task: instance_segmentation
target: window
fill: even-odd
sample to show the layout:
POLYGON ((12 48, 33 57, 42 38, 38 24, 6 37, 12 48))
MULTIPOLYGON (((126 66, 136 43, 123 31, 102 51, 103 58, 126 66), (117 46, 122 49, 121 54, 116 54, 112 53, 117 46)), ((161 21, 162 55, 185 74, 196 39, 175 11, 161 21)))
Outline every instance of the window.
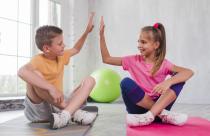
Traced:
POLYGON ((54 0, 41 0, 37 1, 31 0, 6 0, 0 2, 0 64, 1 62, 0 71, 0 96, 20 96, 25 95, 26 89, 26 85, 24 81, 17 76, 17 71, 20 67, 29 62, 31 57, 33 53, 37 52, 33 43, 34 35, 34 29, 38 26, 49 24, 51 25, 55 25, 60 27, 61 23, 60 22, 61 10, 61 6, 58 1, 54 0))
POLYGON ((17 72, 18 68, 29 61, 31 56, 31 50, 32 42, 31 38, 32 26, 33 25, 31 20, 32 16, 32 0, 7 0, 5 1, 1 1, 0 4, 0 64, 1 62, 0 71, 0 96, 17 96, 25 94, 25 83, 17 77, 17 72))
POLYGON ((48 24, 49 25, 54 25, 60 27, 61 27, 61 5, 58 1, 54 0, 40 0, 39 5, 39 24, 40 26, 48 24))

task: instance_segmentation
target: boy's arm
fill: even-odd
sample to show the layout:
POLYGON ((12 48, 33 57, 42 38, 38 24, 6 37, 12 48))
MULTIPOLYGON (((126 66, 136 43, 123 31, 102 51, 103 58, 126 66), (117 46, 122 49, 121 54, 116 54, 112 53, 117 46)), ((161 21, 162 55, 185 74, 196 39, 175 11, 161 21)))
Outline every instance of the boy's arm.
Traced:
POLYGON ((91 13, 90 17, 89 18, 88 24, 85 31, 75 44, 73 47, 74 48, 68 49, 66 50, 69 51, 70 56, 73 56, 79 53, 84 44, 85 41, 88 35, 92 30, 94 28, 93 21, 94 13, 91 13))
POLYGON ((122 58, 120 57, 114 57, 110 56, 109 52, 107 48, 104 34, 104 29, 105 27, 103 17, 101 17, 100 26, 100 46, 101 52, 103 63, 114 65, 121 66, 122 64, 122 58))
POLYGON ((36 72, 35 74, 35 68, 34 70, 33 66, 29 63, 25 65, 18 70, 18 76, 28 83, 39 88, 43 89, 44 91, 48 91, 48 92, 52 97, 55 103, 59 103, 63 101, 63 96, 53 85, 49 83, 44 79, 40 77, 36 72))

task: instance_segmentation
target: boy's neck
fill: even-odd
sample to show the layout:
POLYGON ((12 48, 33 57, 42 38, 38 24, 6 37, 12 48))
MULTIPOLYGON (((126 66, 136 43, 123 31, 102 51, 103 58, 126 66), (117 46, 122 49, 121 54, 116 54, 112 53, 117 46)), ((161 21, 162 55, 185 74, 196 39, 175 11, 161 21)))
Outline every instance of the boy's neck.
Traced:
POLYGON ((52 56, 45 54, 43 54, 44 57, 51 60, 56 60, 57 58, 57 56, 52 56))

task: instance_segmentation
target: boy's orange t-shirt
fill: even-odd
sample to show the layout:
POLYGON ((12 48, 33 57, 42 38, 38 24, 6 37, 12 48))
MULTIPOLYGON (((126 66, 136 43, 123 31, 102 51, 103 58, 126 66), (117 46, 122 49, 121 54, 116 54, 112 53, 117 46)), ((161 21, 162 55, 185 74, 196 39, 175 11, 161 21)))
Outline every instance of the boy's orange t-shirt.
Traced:
POLYGON ((42 54, 35 55, 32 59, 31 58, 30 64, 32 64, 33 68, 41 73, 47 81, 55 86, 59 91, 63 92, 63 83, 64 65, 68 64, 70 59, 70 55, 69 52, 65 51, 63 56, 58 56, 56 60, 52 60, 48 59, 42 54))

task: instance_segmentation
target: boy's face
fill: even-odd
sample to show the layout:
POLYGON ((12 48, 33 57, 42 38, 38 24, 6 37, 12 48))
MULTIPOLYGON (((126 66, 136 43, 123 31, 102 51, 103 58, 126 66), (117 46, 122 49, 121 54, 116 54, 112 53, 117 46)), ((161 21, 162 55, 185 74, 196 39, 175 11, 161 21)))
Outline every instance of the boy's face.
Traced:
POLYGON ((51 46, 48 46, 48 52, 47 53, 51 56, 56 56, 54 57, 58 56, 62 56, 64 52, 64 48, 65 46, 63 40, 63 35, 61 35, 63 34, 59 35, 52 39, 52 42, 51 46))

